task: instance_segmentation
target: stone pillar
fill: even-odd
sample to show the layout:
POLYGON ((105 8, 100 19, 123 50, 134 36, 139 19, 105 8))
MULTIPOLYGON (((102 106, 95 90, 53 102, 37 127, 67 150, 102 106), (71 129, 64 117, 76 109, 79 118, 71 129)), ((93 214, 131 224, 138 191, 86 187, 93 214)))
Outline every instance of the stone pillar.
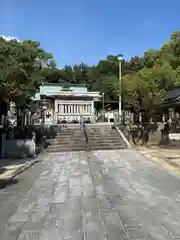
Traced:
POLYGON ((170 108, 168 109, 169 115, 169 119, 173 119, 174 115, 174 109, 170 108))
POLYGON ((74 113, 76 116, 77 109, 77 105, 75 103, 74 108, 74 113))
POLYGON ((54 104, 54 100, 52 103, 52 119, 53 125, 55 122, 55 113, 54 104))
POLYGON ((96 120, 95 120, 94 107, 94 100, 92 100, 91 103, 91 119, 93 120, 91 120, 94 124, 96 120))
POLYGON ((68 116, 70 112, 70 106, 71 105, 67 104, 67 112, 68 116))
POLYGON ((83 105, 80 105, 80 114, 83 115, 83 105))
POLYGON ((54 124, 57 124, 58 122, 58 103, 56 99, 54 101, 54 124))

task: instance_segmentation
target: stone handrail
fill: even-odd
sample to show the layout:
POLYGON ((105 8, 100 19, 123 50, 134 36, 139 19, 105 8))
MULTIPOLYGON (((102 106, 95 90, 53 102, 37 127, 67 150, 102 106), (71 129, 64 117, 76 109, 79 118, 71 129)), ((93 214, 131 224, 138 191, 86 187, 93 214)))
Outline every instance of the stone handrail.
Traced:
POLYGON ((83 122, 80 123, 80 124, 83 130, 86 142, 86 151, 89 151, 90 149, 88 137, 88 134, 86 124, 83 122))

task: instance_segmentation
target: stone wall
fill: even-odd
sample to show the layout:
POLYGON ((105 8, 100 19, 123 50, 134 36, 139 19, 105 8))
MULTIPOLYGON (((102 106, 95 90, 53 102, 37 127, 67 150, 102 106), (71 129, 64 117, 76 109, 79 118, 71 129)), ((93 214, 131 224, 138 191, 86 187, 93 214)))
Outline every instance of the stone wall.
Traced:
POLYGON ((1 157, 4 158, 20 158, 31 157, 35 157, 36 155, 36 145, 34 140, 32 139, 15 139, 7 140, 5 134, 3 134, 2 137, 2 146, 1 157))

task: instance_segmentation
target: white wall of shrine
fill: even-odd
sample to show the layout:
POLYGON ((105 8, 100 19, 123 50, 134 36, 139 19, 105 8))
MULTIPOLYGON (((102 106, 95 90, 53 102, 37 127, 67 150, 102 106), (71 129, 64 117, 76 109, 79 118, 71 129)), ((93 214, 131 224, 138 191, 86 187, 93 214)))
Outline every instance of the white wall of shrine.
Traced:
POLYGON ((77 120, 79 121, 82 116, 84 119, 88 119, 89 118, 93 123, 94 113, 94 101, 92 100, 63 100, 55 99, 54 103, 55 117, 55 122, 58 122, 58 118, 60 120, 64 120, 68 121, 77 120))
POLYGON ((90 119, 91 123, 95 121, 95 117, 94 100, 67 100, 55 99, 50 102, 46 108, 45 113, 45 124, 56 124, 60 121, 65 120, 68 122, 70 122, 74 120, 80 121, 81 118, 86 119, 90 119))

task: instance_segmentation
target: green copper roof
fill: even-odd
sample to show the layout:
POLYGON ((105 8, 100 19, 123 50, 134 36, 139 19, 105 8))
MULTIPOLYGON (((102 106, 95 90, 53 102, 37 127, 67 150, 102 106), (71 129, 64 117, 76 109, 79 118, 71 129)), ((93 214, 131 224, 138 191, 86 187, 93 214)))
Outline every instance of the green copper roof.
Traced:
POLYGON ((47 93, 57 93, 63 91, 71 91, 77 93, 84 93, 88 92, 87 87, 86 87, 83 85, 67 85, 51 84, 44 84, 40 87, 40 91, 36 93, 35 98, 34 96, 33 100, 39 100, 42 98, 39 96, 44 95, 50 95, 47 93))

